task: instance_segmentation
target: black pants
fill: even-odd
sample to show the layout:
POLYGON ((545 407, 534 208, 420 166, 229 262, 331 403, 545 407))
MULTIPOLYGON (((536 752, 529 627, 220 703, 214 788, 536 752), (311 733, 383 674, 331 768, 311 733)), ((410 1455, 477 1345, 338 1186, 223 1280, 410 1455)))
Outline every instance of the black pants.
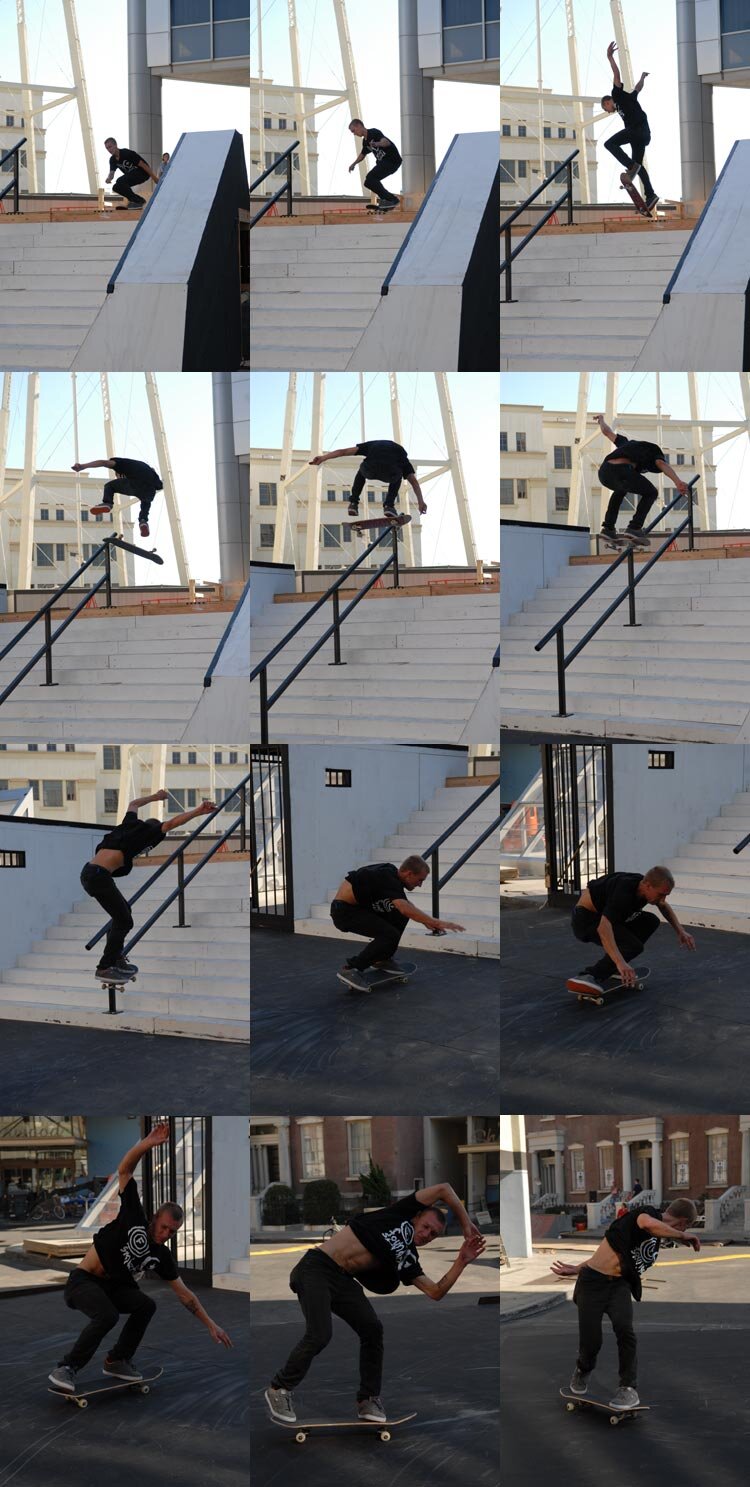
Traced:
POLYGON ((125 1284, 91 1274, 78 1267, 69 1276, 63 1293, 66 1306, 81 1311, 90 1319, 73 1346, 60 1362, 64 1366, 80 1369, 90 1361, 103 1339, 117 1324, 121 1314, 127 1314, 128 1319, 108 1355, 111 1360, 132 1360, 146 1330, 156 1311, 156 1303, 133 1283, 125 1284))
POLYGON ((387 917, 372 910, 334 899, 331 906, 331 918, 336 928, 344 933, 352 933, 366 937, 371 941, 358 955, 350 956, 345 964, 362 971, 379 961, 389 959, 395 955, 408 920, 395 909, 387 917))
POLYGON ((398 196, 381 187, 381 183, 384 178, 394 173, 400 168, 402 162, 400 154, 397 159, 386 157, 379 162, 370 170, 365 178, 364 185, 382 200, 391 202, 400 200, 398 196))
POLYGON ((95 899, 112 920, 106 939, 100 962, 103 967, 108 968, 114 966, 121 956, 127 934, 133 926, 133 919, 128 903, 117 886, 110 872, 101 866, 87 863, 80 874, 80 881, 87 894, 95 899))
POLYGON ((115 493, 119 493, 133 497, 138 498, 140 502, 138 522, 147 523, 151 505, 156 493, 153 487, 140 484, 125 477, 121 477, 109 481, 104 485, 102 501, 111 508, 113 506, 115 493))
MULTIPOLYGON (((373 479, 383 480, 382 476, 374 475, 368 469, 365 460, 356 473, 352 484, 351 497, 353 504, 358 505, 361 494, 367 479, 373 479)), ((384 505, 394 506, 398 497, 403 477, 400 472, 387 479, 388 490, 383 502, 384 505)))
MULTIPOLYGON (((642 953, 646 943, 659 927, 659 921, 655 915, 642 910, 624 924, 616 924, 612 926, 615 941, 624 959, 630 964, 642 953)), ((585 943, 594 943, 601 947, 598 931, 601 915, 577 906, 572 912, 572 926, 575 937, 585 943)), ((607 953, 589 970, 599 983, 617 973, 617 968, 607 953)))
POLYGON ((650 178, 642 163, 645 150, 651 139, 650 131, 636 131, 625 128, 605 141, 605 147, 627 170, 637 163, 639 168, 637 172, 644 188, 644 197, 647 201, 654 193, 650 178), (627 156, 622 148, 623 144, 629 144, 632 159, 627 156))
POLYGON ((332 1315, 338 1316, 357 1333, 360 1341, 360 1382, 357 1399, 378 1398, 381 1389, 383 1356, 383 1328, 373 1307, 357 1281, 341 1269, 329 1256, 317 1251, 309 1251, 291 1272, 290 1287, 297 1296, 305 1317, 306 1331, 272 1381, 272 1387, 291 1390, 297 1387, 306 1374, 313 1360, 329 1343, 332 1337, 332 1315))
POLYGON ((141 184, 149 179, 148 173, 140 167, 133 167, 123 171, 112 186, 113 192, 132 202, 139 204, 144 204, 144 199, 133 192, 133 186, 141 184))
POLYGON ((617 1341, 620 1385, 635 1388, 637 1379, 637 1344, 633 1323, 633 1306, 631 1292, 623 1277, 607 1277, 585 1266, 577 1277, 573 1299, 578 1309, 579 1331, 579 1348, 577 1365, 582 1374, 587 1375, 594 1369, 602 1343, 602 1316, 608 1315, 617 1341))
POLYGON ((634 494, 639 496, 638 506, 629 524, 632 530, 642 530, 649 511, 659 495, 656 487, 643 475, 639 473, 630 464, 612 465, 605 462, 599 468, 598 477, 602 485, 613 492, 607 507, 603 522, 604 527, 615 527, 622 502, 627 494, 634 494))

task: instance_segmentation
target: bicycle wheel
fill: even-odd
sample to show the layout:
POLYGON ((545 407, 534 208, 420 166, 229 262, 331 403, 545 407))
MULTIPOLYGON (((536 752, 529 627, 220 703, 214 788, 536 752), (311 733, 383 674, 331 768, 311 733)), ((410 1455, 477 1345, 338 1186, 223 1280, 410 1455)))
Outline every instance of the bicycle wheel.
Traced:
POLYGON ((64 1206, 58 1197, 55 1195, 52 1200, 52 1212, 55 1218, 62 1221, 66 1216, 66 1211, 64 1206))

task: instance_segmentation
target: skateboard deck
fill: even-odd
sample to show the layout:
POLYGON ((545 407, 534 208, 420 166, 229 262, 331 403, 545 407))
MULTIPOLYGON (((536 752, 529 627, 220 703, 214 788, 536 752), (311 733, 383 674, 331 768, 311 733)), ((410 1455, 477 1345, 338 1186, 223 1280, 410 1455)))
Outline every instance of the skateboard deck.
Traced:
POLYGON ((376 203, 366 203, 366 209, 374 213, 383 213, 399 209, 402 205, 401 200, 387 205, 376 203))
POLYGON ((609 978, 599 991, 589 988, 575 976, 568 979, 566 983, 566 990, 577 996, 579 1002, 589 1001, 594 1002, 599 1006, 603 1005, 606 995, 615 990, 644 990, 646 981, 650 973, 650 968, 638 967, 636 971, 636 982, 630 987, 618 976, 609 978))
POLYGON ((589 1396, 581 1396, 573 1394, 569 1389, 560 1388, 560 1395, 566 1402, 566 1410, 572 1413, 578 1408, 590 1407, 603 1411, 609 1415, 609 1421, 611 1425, 616 1426, 624 1419, 633 1418, 637 1415, 648 1412, 651 1407, 641 1405, 615 1410, 609 1402, 589 1396))
POLYGON ((48 1392, 71 1402, 79 1408, 84 1410, 88 1405, 88 1399, 97 1395, 110 1393, 125 1389, 145 1394, 150 1393, 150 1384, 160 1377, 164 1373, 164 1368, 159 1368, 143 1375, 142 1379, 137 1381, 117 1380, 113 1379, 88 1389, 81 1389, 71 1392, 49 1385, 48 1392))
POLYGON ((308 1434, 314 1431, 344 1428, 364 1429, 370 1431, 375 1431, 379 1434, 382 1441, 387 1442, 391 1439, 391 1428, 416 1418, 416 1412, 404 1416, 383 1422, 354 1420, 346 1421, 297 1422, 288 1424, 271 1416, 272 1423, 279 1425, 284 1428, 295 1432, 295 1438, 298 1443, 304 1443, 308 1434))
POLYGON ((627 183, 621 180, 621 185, 630 197, 638 213, 653 221, 657 220, 658 214, 656 210, 656 205, 652 208, 648 208, 643 197, 634 184, 627 183))
POLYGON ((354 530, 364 530, 383 526, 402 527, 411 521, 411 515, 401 514, 394 518, 384 515, 376 518, 360 519, 352 519, 347 524, 354 530))
MULTIPOLYGON (((367 993, 381 986, 391 984, 405 984, 416 971, 417 967, 416 963, 403 962, 397 971, 388 972, 374 968, 368 969, 362 973, 368 982, 367 993)), ((342 972, 337 973, 338 979, 343 981, 342 972)), ((349 988, 356 991, 358 988, 349 988)), ((345 981, 343 984, 348 985, 345 981)))

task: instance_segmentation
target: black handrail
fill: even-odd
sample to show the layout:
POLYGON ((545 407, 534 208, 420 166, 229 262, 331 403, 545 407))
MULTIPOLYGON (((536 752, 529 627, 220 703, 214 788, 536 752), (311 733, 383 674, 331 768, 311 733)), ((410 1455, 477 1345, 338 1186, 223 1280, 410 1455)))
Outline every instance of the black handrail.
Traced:
POLYGON ((536 190, 501 224, 500 229, 505 238, 505 258, 500 267, 500 273, 506 273, 505 288, 505 302, 512 302, 512 263, 532 239, 563 204, 567 201, 567 225, 573 225, 573 185, 572 162, 580 152, 577 148, 550 173, 536 190), (515 249, 511 250, 511 227, 517 219, 563 170, 566 171, 567 183, 565 191, 553 205, 549 207, 541 217, 527 233, 515 249))
MULTIPOLYGON (((558 716, 568 716, 566 709, 565 670, 627 597, 629 602, 629 627, 637 624, 635 608, 635 588, 655 564, 687 527, 688 533, 688 551, 694 551, 693 489, 699 478, 697 474, 688 484, 687 515, 675 530, 669 534, 636 575, 634 565, 634 548, 629 544, 590 587, 550 629, 534 647, 537 653, 555 636, 557 649, 558 716), (627 561, 628 581, 625 588, 599 617, 566 657, 564 646, 564 625, 587 601, 623 561, 627 561)), ((685 498, 678 493, 643 531, 650 532, 666 514, 685 498)))
POLYGON ((0 192, 0 200, 1 202, 12 189, 13 192, 13 214, 19 214, 20 178, 20 162, 19 153, 22 147, 27 141, 27 137, 23 137, 0 157, 0 172, 8 158, 15 156, 12 178, 0 192))
POLYGON ((500 814, 441 878, 439 867, 439 848, 473 813, 495 790, 499 790, 500 778, 498 777, 482 793, 431 845, 420 854, 426 860, 432 860, 431 876, 432 904, 432 918, 439 918, 439 894, 444 886, 475 852, 492 832, 499 827, 502 818, 500 814))
POLYGON ((250 185, 250 197, 267 177, 276 171, 278 166, 282 162, 286 161, 286 182, 265 204, 257 214, 250 219, 249 228, 252 229, 266 214, 270 209, 282 196, 287 195, 287 217, 293 217, 292 178, 293 162, 292 158, 294 149, 301 143, 298 138, 250 185))
POLYGON ((342 665, 340 645, 340 628, 346 618, 389 567, 393 565, 394 589, 399 587, 398 528, 390 524, 339 577, 250 673, 250 683, 259 678, 261 745, 269 744, 268 715, 271 708, 330 637, 334 636, 334 659, 331 665, 342 665), (333 605, 333 623, 326 629, 307 653, 269 697, 267 687, 267 672, 269 664, 330 597, 333 605), (372 551, 389 537, 392 541, 392 553, 361 588, 343 611, 339 612, 339 590, 350 575, 362 565, 372 551))
POLYGON ((495 652, 493 656, 492 665, 493 668, 499 667, 500 663, 501 644, 499 643, 495 652))
POLYGON ((250 582, 249 575, 247 581, 227 625, 204 676, 203 684, 204 688, 209 688, 212 683, 213 673, 239 613, 249 594, 250 582))
POLYGON ((112 608, 111 548, 115 547, 131 552, 163 566, 163 559, 153 552, 149 552, 125 541, 116 534, 105 539, 66 582, 62 584, 21 629, 0 654, 1 663, 40 619, 44 620, 45 642, 10 684, 0 695, 0 707, 44 655, 45 659, 45 682, 39 685, 52 686, 57 685, 52 678, 52 647, 55 642, 102 587, 106 588, 106 608, 112 608), (52 634, 51 617, 55 605, 63 594, 73 586, 82 573, 96 561, 103 551, 105 555, 105 571, 101 578, 89 589, 52 634))

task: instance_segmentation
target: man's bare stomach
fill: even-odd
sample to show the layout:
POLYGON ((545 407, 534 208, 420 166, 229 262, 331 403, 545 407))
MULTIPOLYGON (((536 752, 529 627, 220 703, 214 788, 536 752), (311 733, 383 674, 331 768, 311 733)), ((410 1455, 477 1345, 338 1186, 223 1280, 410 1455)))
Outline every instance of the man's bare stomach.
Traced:
POLYGON ((616 1277, 622 1275, 620 1259, 616 1253, 605 1239, 603 1239, 592 1257, 585 1262, 586 1267, 594 1270, 606 1276, 616 1277))
POLYGON ((89 1273, 101 1277, 105 1276, 106 1272, 93 1245, 91 1245, 83 1259, 79 1263, 79 1268, 83 1269, 89 1273))
POLYGON ((598 912, 594 904, 588 888, 585 888, 582 892, 576 904, 576 908, 582 908, 594 913, 598 912))
POLYGON ((358 1239, 348 1225, 340 1232, 323 1242, 319 1247, 322 1252, 330 1256, 342 1270, 352 1274, 372 1268, 376 1263, 373 1256, 358 1239))
POLYGON ((357 902, 354 893, 351 883, 345 879, 340 885, 334 896, 336 900, 354 905, 357 902))
POLYGON ((123 866, 125 861, 124 854, 118 850, 102 848, 98 851, 90 861, 91 865, 101 866, 110 872, 114 872, 123 866))

